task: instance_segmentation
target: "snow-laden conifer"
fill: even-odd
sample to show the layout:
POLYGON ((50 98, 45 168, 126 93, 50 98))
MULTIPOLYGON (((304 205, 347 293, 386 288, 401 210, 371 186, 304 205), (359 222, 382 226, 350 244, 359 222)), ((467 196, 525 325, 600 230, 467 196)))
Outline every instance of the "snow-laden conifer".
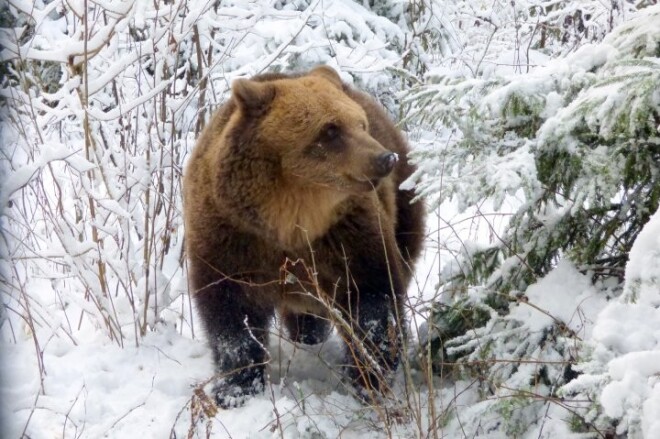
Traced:
MULTIPOLYGON (((576 363, 586 358, 581 342, 591 337, 597 310, 608 300, 621 294, 630 252, 660 202, 660 134, 660 9, 656 6, 641 10, 633 19, 619 26, 600 43, 583 45, 577 51, 521 76, 493 75, 485 79, 443 74, 429 77, 429 82, 410 92, 411 118, 439 129, 440 135, 417 150, 419 169, 416 179, 420 193, 439 203, 453 199, 459 207, 481 213, 480 206, 489 200, 497 211, 504 204, 517 206, 503 231, 494 231, 491 246, 464 245, 461 256, 446 269, 442 282, 442 293, 452 298, 433 306, 430 337, 438 369, 448 370, 443 363, 457 361, 465 375, 479 378, 485 396, 480 409, 473 407, 474 414, 499 413, 501 418, 484 416, 478 431, 504 428, 507 434, 518 435, 535 425, 549 404, 563 407, 570 402, 557 400, 561 386, 576 376, 576 363)), ((571 408, 576 430, 594 432, 609 427, 601 421, 596 425, 582 411, 571 408)), ((626 283, 629 296, 648 287, 651 277, 638 277, 626 283)), ((639 420, 620 411, 608 411, 614 423, 624 417, 627 425, 639 420)))

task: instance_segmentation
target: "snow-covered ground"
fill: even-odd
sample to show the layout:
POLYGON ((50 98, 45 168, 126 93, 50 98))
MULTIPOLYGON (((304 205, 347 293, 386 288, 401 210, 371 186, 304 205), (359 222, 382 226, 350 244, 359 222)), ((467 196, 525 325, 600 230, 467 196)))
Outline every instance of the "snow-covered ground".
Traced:
MULTIPOLYGON (((30 323, 10 310, 2 331, 2 387, 3 437, 12 438, 115 438, 144 437, 283 438, 432 437, 432 429, 440 437, 508 437, 496 428, 503 415, 492 407, 495 399, 482 400, 477 382, 435 376, 430 393, 427 380, 416 366, 400 368, 393 387, 395 396, 380 407, 367 407, 359 401, 341 380, 338 366, 342 360, 341 342, 335 334, 321 346, 294 345, 281 336, 275 323, 270 341, 269 385, 265 393, 252 398, 242 408, 218 410, 204 391, 213 375, 211 354, 197 321, 190 311, 186 294, 174 300, 163 316, 171 314, 136 344, 128 337, 122 347, 109 339, 106 328, 92 324, 92 319, 73 320, 77 303, 71 302, 64 313, 56 297, 70 297, 72 292, 54 290, 57 283, 33 280, 29 301, 41 324, 30 323)), ((609 303, 569 261, 563 261, 546 277, 526 290, 527 302, 514 305, 508 318, 524 323, 533 340, 557 319, 594 347, 595 357, 581 368, 584 374, 565 388, 566 395, 591 389, 595 380, 601 383, 599 397, 607 414, 620 417, 626 412, 637 422, 624 428, 636 428, 645 438, 657 430, 658 388, 657 368, 660 339, 660 318, 657 307, 659 299, 653 283, 656 276, 658 214, 649 224, 632 252, 627 274, 632 280, 623 297, 609 303)), ((436 288, 441 269, 451 265, 456 258, 448 249, 485 241, 492 230, 483 218, 475 219, 474 211, 458 215, 454 204, 445 203, 438 212, 429 213, 427 244, 409 291, 412 342, 425 322, 430 301, 438 299, 436 288)), ((528 437, 576 437, 569 429, 571 413, 558 405, 546 402, 545 417, 527 431, 528 437)), ((533 356, 505 383, 513 388, 523 388, 535 365, 533 356)), ((179 291, 186 281, 180 270, 171 281, 179 291)), ((495 226, 503 228, 505 216, 495 216, 495 226)), ((538 359, 547 360, 539 350, 538 359)), ((123 332, 132 332, 130 323, 123 332)))
MULTIPOLYGON (((194 323, 195 332, 177 330, 174 323, 160 323, 135 346, 127 339, 123 348, 110 340, 103 328, 95 328, 84 321, 80 329, 75 328, 66 336, 54 329, 70 314, 61 312, 53 314, 62 320, 47 327, 37 325, 35 334, 28 323, 10 314, 11 323, 4 326, 2 345, 2 407, 6 421, 3 437, 129 438, 138 435, 145 438, 186 437, 191 431, 203 438, 208 430, 216 438, 325 437, 419 437, 429 426, 428 400, 435 400, 438 415, 446 407, 469 402, 470 392, 460 392, 463 383, 437 383, 430 399, 423 377, 413 369, 407 398, 404 373, 400 370, 394 388, 397 397, 378 409, 364 406, 343 383, 338 372, 342 356, 341 342, 335 334, 321 346, 294 345, 279 335, 275 325, 270 341, 270 384, 265 393, 250 399, 244 407, 230 410, 217 410, 200 391, 213 375, 211 355, 198 324, 194 323), (39 356, 36 352, 34 337, 38 340, 39 356)), ((433 297, 438 276, 438 246, 430 242, 424 258, 418 265, 417 278, 411 287, 411 302, 418 310, 413 327, 421 325, 425 298, 433 297)), ((45 303, 57 295, 48 283, 42 283, 43 288, 30 299, 45 303)))
MULTIPOLYGON (((431 395, 425 378, 417 367, 399 369, 393 388, 396 396, 379 407, 365 407, 341 381, 338 366, 342 359, 341 342, 335 334, 321 346, 294 345, 279 335, 275 324, 270 341, 269 385, 265 393, 249 400, 244 407, 228 410, 217 409, 202 390, 213 375, 211 355, 197 322, 185 331, 172 322, 160 323, 135 346, 127 339, 123 348, 110 340, 103 328, 95 328, 84 320, 81 328, 71 330, 70 337, 50 328, 58 327, 68 317, 61 313, 49 328, 39 325, 34 334, 28 323, 10 315, 11 325, 4 325, 2 352, 2 401, 5 423, 3 437, 125 438, 134 437, 292 438, 429 437, 433 418, 437 437, 507 437, 504 433, 479 429, 499 422, 500 413, 483 409, 476 383, 434 377, 431 395), (476 415, 482 416, 478 424, 473 423, 476 415), (35 351, 35 335, 40 353, 35 351)), ((614 382, 606 388, 605 409, 616 413, 626 407, 643 410, 644 423, 654 423, 652 415, 657 404, 657 385, 648 387, 648 401, 633 400, 639 393, 624 386, 626 382, 644 387, 647 380, 653 380, 653 353, 641 354, 632 352, 659 334, 659 320, 650 315, 626 338, 626 329, 606 323, 629 304, 607 304, 573 265, 565 261, 543 280, 528 289, 527 295, 532 307, 522 303, 513 308, 510 317, 528 323, 530 331, 542 331, 554 317, 566 322, 568 327, 588 339, 595 330, 597 341, 611 345, 613 327, 617 333, 617 345, 628 345, 629 355, 609 365, 614 382), (626 372, 620 367, 623 360, 639 364, 626 372), (632 346, 630 337, 643 340, 632 346)), ((452 207, 447 205, 444 218, 456 226, 436 231, 444 222, 433 214, 428 217, 429 239, 410 291, 412 339, 426 316, 425 307, 434 296, 439 270, 453 258, 448 252, 439 250, 455 240, 483 235, 469 215, 454 217, 452 207)), ((570 414, 557 405, 548 404, 546 418, 528 433, 536 437, 571 437, 568 429, 570 414)), ((643 279, 649 268, 640 261, 649 241, 634 254, 640 269, 629 269, 643 279)), ((44 282, 44 289, 34 296, 43 303, 55 292, 44 282)), ((509 382, 527 377, 531 364, 522 366, 509 382)), ((641 292, 647 301, 654 301, 648 289, 641 292)), ((629 316, 638 319, 643 309, 629 316)), ((173 311, 182 305, 175 301, 173 311)))

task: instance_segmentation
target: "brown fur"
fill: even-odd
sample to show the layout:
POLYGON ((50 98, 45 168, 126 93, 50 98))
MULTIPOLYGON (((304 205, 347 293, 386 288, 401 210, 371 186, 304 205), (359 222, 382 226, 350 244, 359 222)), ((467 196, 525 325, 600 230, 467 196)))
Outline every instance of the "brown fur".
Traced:
MULTIPOLYGON (((304 75, 269 74, 233 83, 231 100, 221 107, 202 133, 187 166, 184 181, 184 212, 190 280, 198 310, 204 322, 219 372, 226 374, 239 367, 242 371, 222 378, 215 389, 218 402, 225 407, 240 403, 245 396, 259 391, 263 385, 263 350, 269 323, 276 308, 294 340, 310 343, 321 341, 328 333, 327 309, 318 298, 340 310, 385 369, 392 369, 397 363, 399 342, 386 336, 401 319, 405 290, 411 276, 409 267, 422 250, 423 214, 421 203, 410 204, 413 193, 396 189, 414 170, 407 161, 405 141, 377 103, 370 97, 343 84, 334 70, 321 66, 304 75), (391 172, 386 159, 390 151, 399 154, 399 161, 391 172), (283 270, 293 282, 280 282, 283 270)), ((376 378, 361 375, 355 367, 347 372, 356 384, 366 388, 380 388, 376 378)), ((349 353, 350 362, 360 367, 360 359, 349 353)))

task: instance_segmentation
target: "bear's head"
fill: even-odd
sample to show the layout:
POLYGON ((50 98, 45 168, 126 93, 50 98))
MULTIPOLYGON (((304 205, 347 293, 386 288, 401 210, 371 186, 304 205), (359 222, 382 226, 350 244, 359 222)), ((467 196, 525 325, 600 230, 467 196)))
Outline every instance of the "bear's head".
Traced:
POLYGON ((314 69, 304 76, 261 81, 237 79, 232 86, 233 99, 237 106, 237 112, 242 121, 239 125, 249 124, 258 128, 248 130, 253 137, 247 143, 265 149, 265 153, 279 161, 280 177, 291 185, 317 186, 332 190, 350 193, 365 192, 374 189, 382 179, 390 174, 397 161, 397 155, 386 149, 370 135, 368 118, 363 108, 346 94, 338 74, 331 68, 323 66, 314 69))

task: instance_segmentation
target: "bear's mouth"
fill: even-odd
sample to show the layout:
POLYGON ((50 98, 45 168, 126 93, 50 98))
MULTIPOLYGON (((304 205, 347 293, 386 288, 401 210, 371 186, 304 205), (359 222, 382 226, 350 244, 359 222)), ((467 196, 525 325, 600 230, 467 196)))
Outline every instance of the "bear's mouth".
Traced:
POLYGON ((357 189, 361 192, 370 191, 376 189, 380 183, 381 179, 380 177, 370 178, 364 176, 364 178, 358 178, 348 175, 344 176, 349 182, 352 189, 357 189))

